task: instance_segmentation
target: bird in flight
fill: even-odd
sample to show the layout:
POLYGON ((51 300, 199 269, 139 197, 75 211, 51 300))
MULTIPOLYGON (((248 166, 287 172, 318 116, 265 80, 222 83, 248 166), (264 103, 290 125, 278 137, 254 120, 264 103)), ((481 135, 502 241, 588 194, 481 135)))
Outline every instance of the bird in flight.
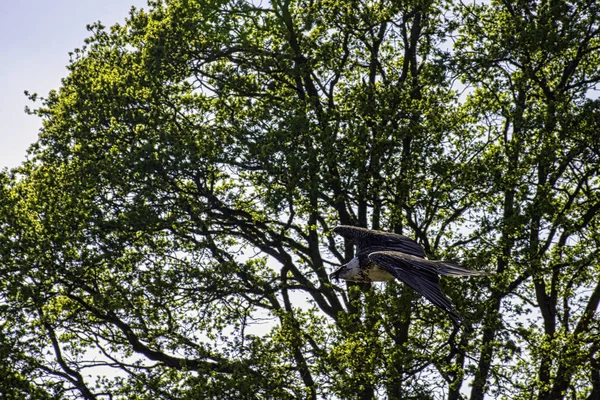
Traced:
POLYGON ((347 239, 353 240, 357 248, 356 256, 346 264, 340 267, 330 275, 330 279, 342 279, 355 282, 362 282, 385 281, 398 279, 407 284, 439 308, 447 312, 456 326, 461 325, 461 319, 450 301, 444 294, 439 285, 441 275, 456 277, 463 276, 489 275, 488 272, 470 270, 450 261, 439 261, 426 259, 424 250, 418 243, 403 235, 358 227, 341 225, 332 230, 347 239))

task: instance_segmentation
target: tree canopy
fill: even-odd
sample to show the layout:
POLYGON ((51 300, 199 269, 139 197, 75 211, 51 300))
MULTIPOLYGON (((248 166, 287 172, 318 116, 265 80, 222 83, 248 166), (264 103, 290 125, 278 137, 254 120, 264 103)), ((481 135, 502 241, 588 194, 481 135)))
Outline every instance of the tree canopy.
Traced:
POLYGON ((457 3, 447 0, 365 1, 294 0, 250 1, 245 0, 151 1, 146 10, 132 10, 125 23, 107 28, 96 22, 83 48, 75 50, 60 89, 38 99, 34 112, 44 124, 23 165, 0 176, 0 392, 8 399, 155 399, 238 398, 275 399, 598 399, 600 395, 600 216, 600 4, 589 0, 542 0, 457 3), (329 282, 328 273, 353 257, 352 244, 330 233, 338 223, 404 233, 420 243, 429 257, 456 260, 466 267, 494 272, 493 276, 441 282, 465 321, 456 329, 447 316, 400 283, 340 284, 329 282))

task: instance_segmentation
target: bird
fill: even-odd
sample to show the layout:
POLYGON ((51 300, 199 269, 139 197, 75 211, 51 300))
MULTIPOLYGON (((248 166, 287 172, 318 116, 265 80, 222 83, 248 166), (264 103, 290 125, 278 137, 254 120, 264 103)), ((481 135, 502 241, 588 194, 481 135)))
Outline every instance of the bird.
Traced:
POLYGON ((440 281, 440 275, 455 277, 462 276, 474 276, 489 275, 489 272, 471 270, 451 261, 430 260, 426 258, 424 249, 418 243, 404 235, 359 227, 346 225, 341 225, 334 228, 333 232, 353 241, 357 248, 356 256, 346 264, 342 265, 330 275, 330 280, 337 280, 341 279, 356 282, 364 282, 387 281, 397 279, 403 282, 430 301, 434 305, 447 313, 452 321, 458 328, 462 323, 462 319, 450 301, 442 291, 439 285, 440 281))

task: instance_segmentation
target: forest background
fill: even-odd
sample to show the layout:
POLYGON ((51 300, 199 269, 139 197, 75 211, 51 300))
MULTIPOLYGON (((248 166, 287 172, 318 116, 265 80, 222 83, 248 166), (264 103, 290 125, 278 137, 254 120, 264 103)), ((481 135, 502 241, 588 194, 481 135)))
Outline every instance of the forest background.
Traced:
POLYGON ((73 51, 61 88, 41 97, 31 92, 32 112, 44 125, 23 164, 0 175, 0 394, 14 399, 189 398, 589 399, 600 399, 599 320, 597 310, 600 299, 600 101, 600 5, 593 1, 502 1, 462 3, 447 1, 183 1, 150 2, 145 10, 133 9, 124 23, 110 27, 92 23, 86 44, 73 51), (364 285, 331 283, 327 274, 353 256, 352 244, 330 234, 339 223, 403 233, 419 241, 430 258, 455 259, 470 268, 494 272, 494 276, 442 282, 465 321, 460 330, 446 316, 400 283, 364 285))

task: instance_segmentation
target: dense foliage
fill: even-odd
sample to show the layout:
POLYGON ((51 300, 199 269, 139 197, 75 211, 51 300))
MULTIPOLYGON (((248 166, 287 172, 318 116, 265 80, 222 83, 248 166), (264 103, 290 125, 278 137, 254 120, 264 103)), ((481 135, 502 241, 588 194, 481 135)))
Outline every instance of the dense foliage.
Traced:
POLYGON ((24 165, 0 175, 0 390, 5 399, 199 398, 464 399, 600 399, 600 320, 600 102, 595 99, 600 78, 600 6, 593 0, 496 1, 464 4, 443 0, 389 1, 301 0, 258 2, 244 0, 152 1, 147 10, 133 10, 125 24, 107 28, 95 23, 84 47, 73 52, 68 77, 32 111, 43 119, 43 128, 24 165), (446 316, 398 282, 368 285, 330 283, 328 275, 335 266, 352 258, 353 246, 330 233, 340 223, 405 233, 423 245, 430 258, 456 259, 469 268, 495 272, 495 276, 442 282, 466 323, 458 330, 446 316))

